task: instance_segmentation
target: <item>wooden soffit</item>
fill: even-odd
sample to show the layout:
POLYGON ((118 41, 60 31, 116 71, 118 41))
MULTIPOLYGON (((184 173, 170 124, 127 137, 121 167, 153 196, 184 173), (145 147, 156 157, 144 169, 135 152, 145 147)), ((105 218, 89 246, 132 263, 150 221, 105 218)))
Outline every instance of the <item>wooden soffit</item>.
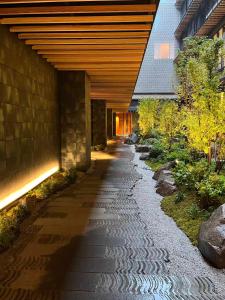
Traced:
POLYGON ((59 71, 65 70, 69 71, 84 70, 89 74, 91 82, 91 99, 105 99, 111 106, 128 107, 131 100, 140 67, 154 20, 159 0, 72 0, 68 1, 60 0, 6 0, 0 2, 0 23, 10 27, 10 31, 16 33, 19 39, 23 40, 25 44, 30 45, 34 50, 51 64, 59 71))
POLYGON ((189 5, 177 28, 175 32, 175 36, 178 38, 179 38, 183 35, 182 34, 186 28, 190 21, 194 16, 198 10, 203 0, 192 0, 189 5))
POLYGON ((214 8, 210 11, 204 23, 198 30, 196 34, 198 36, 204 36, 210 34, 223 19, 224 19, 225 15, 225 0, 222 0, 216 4, 214 8))

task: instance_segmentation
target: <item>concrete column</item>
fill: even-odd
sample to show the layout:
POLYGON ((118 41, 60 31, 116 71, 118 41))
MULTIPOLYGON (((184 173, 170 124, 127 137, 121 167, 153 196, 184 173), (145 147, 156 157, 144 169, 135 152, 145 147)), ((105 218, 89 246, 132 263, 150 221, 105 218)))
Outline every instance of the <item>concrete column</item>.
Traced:
POLYGON ((92 113, 92 146, 101 145, 105 145, 106 147, 107 141, 107 126, 106 107, 106 102, 103 100, 93 100, 91 101, 92 113))
POLYGON ((66 71, 64 72, 59 72, 59 81, 61 113, 61 159, 62 167, 66 169, 74 166, 79 170, 87 170, 90 165, 91 157, 91 117, 90 94, 90 86, 89 79, 85 71, 78 71, 74 72, 66 71))
POLYGON ((107 109, 107 137, 108 139, 112 139, 113 135, 113 120, 112 109, 107 109))

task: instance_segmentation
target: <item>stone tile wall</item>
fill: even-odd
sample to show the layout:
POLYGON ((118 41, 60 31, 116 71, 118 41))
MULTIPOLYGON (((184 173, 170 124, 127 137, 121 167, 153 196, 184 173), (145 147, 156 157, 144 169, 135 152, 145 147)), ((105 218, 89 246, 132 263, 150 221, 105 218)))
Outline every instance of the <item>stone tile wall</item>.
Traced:
POLYGON ((75 72, 71 71, 66 71, 64 72, 59 72, 60 96, 60 102, 61 108, 60 112, 61 116, 61 142, 62 164, 63 168, 67 169, 74 166, 78 169, 83 170, 87 170, 90 165, 91 149, 91 115, 90 92, 90 88, 89 79, 85 71, 80 71, 75 72))
POLYGON ((8 28, 0 25, 0 199, 20 186, 48 169, 59 162, 59 135, 57 83, 57 72, 28 46, 27 46, 13 34, 9 32, 8 28))
POLYGON ((92 115, 91 113, 92 121, 92 146, 101 145, 106 145, 107 143, 107 114, 106 101, 102 100, 93 100, 91 101, 91 105, 92 111, 91 109, 92 115))
POLYGON ((113 116, 112 109, 109 109, 108 107, 107 112, 107 137, 108 139, 112 139, 113 133, 113 116))

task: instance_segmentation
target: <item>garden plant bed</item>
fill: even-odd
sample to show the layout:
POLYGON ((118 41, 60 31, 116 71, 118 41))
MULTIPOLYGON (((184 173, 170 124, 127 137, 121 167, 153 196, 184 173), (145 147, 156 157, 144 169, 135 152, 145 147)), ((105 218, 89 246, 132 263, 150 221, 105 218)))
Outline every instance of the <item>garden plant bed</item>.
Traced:
POLYGON ((16 201, 14 206, 7 208, 3 209, 0 213, 0 253, 8 249, 14 242, 19 236, 21 227, 26 218, 33 215, 41 209, 46 202, 45 200, 55 193, 60 191, 76 181, 77 174, 75 169, 73 168, 68 171, 60 171, 51 176, 44 181, 39 185, 25 195, 20 199, 16 201))
POLYGON ((171 196, 164 197, 161 203, 161 207, 165 213, 169 216, 173 218, 179 228, 184 231, 184 232, 188 237, 194 246, 197 246, 198 242, 198 235, 200 226, 209 216, 206 211, 200 210, 198 208, 197 200, 195 199, 195 195, 192 193, 186 194, 184 201, 179 203, 175 204, 177 193, 171 196))

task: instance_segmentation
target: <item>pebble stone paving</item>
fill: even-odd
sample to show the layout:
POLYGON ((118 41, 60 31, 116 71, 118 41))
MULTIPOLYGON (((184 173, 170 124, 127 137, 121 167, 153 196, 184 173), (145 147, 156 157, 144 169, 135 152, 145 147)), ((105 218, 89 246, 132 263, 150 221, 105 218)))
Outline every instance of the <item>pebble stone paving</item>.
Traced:
POLYGON ((135 186, 142 178, 135 170, 132 153, 129 146, 119 143, 109 146, 108 151, 97 155, 94 171, 87 175, 77 184, 68 188, 48 201, 45 208, 36 218, 33 223, 24 230, 13 248, 8 253, 0 258, 0 299, 7 300, 162 300, 190 300, 224 300, 225 298, 218 295, 213 283, 208 277, 188 277, 177 274, 170 274, 168 267, 171 258, 166 248, 159 248, 154 246, 154 242, 140 213, 139 207, 132 193, 135 186))

